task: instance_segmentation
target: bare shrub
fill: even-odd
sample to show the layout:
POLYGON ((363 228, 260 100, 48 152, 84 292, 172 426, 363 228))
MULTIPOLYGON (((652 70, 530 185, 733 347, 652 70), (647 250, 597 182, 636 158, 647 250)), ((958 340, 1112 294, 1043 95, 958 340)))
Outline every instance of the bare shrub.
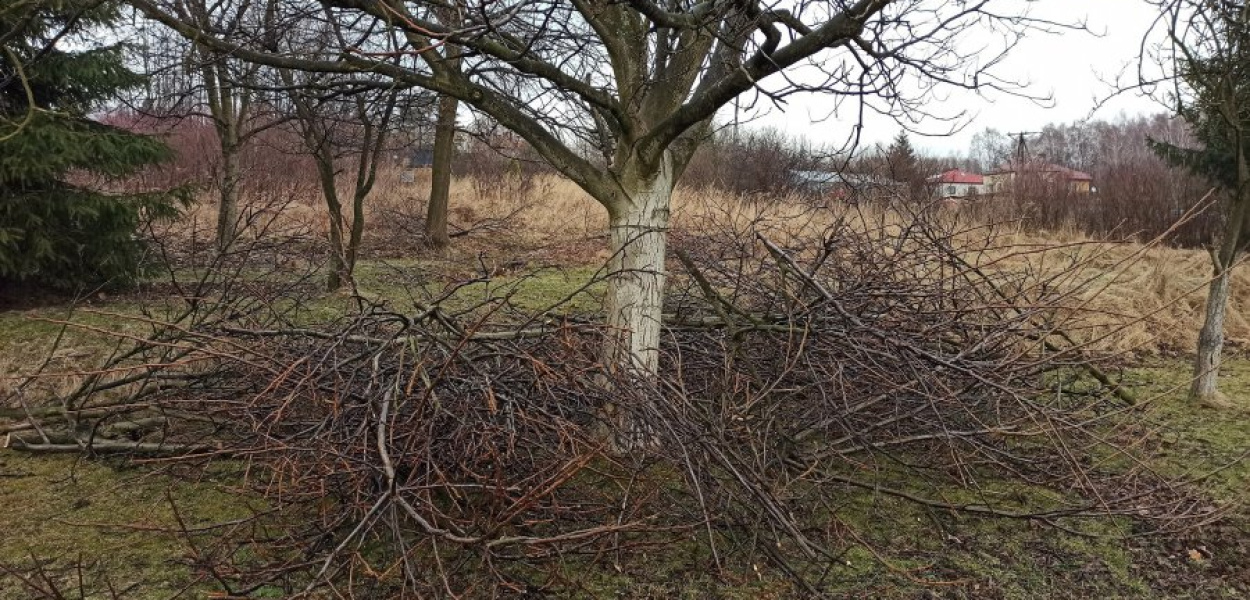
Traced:
POLYGON ((471 181, 475 193, 481 198, 528 198, 535 188, 537 178, 554 172, 538 154, 521 138, 487 122, 477 122, 468 133, 464 146, 458 151, 453 167, 453 174, 471 181))
POLYGON ((712 188, 735 195, 751 196, 758 195, 780 195, 795 189, 794 171, 814 168, 817 164, 816 154, 804 140, 793 138, 776 129, 751 129, 740 133, 735 129, 721 129, 712 139, 699 147, 687 168, 682 180, 684 184, 696 188, 712 188))

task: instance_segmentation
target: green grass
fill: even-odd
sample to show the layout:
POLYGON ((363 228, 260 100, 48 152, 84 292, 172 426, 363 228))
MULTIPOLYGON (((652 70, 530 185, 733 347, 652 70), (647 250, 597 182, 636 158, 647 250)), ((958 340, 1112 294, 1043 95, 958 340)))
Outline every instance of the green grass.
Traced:
POLYGON ((1190 380, 1189 365, 1178 361, 1156 363, 1129 370, 1124 380, 1137 388, 1142 400, 1150 403, 1148 414, 1163 429, 1164 447, 1154 466, 1171 475, 1192 477, 1210 474, 1209 482, 1216 494, 1229 501, 1247 501, 1246 491, 1250 489, 1250 467, 1245 459, 1250 449, 1250 360, 1235 359, 1225 362, 1221 371, 1220 387, 1233 406, 1228 409, 1216 409, 1196 405, 1185 400, 1190 380))
POLYGON ((599 269, 591 267, 565 268, 549 268, 530 273, 481 277, 469 285, 449 286, 443 282, 423 277, 420 261, 364 261, 356 267, 357 287, 365 298, 394 304, 396 308, 411 308, 415 299, 426 305, 433 299, 446 297, 442 304, 450 311, 463 310, 506 298, 517 309, 530 312, 552 310, 564 313, 586 313, 598 311, 601 302, 604 285, 599 269))
MULTIPOLYGON (((228 490, 229 478, 217 482, 207 479, 195 484, 182 482, 144 468, 123 468, 117 465, 62 456, 35 456, 0 449, 0 564, 30 567, 33 557, 39 559, 51 574, 83 565, 88 576, 87 586, 102 594, 105 574, 112 584, 123 588, 134 584, 141 591, 130 598, 165 598, 188 584, 202 591, 213 588, 210 584, 198 583, 186 563, 195 553, 179 536, 174 505, 189 528, 224 522, 248 515, 248 506, 260 504, 228 490)), ((34 596, 14 577, 0 576, 0 598, 18 598, 34 596)), ((76 597, 75 576, 60 578, 69 597, 76 597)))
POLYGON ((7 312, 0 312, 0 355, 10 356, 38 354, 49 349, 67 321, 79 324, 84 327, 69 327, 62 342, 67 347, 87 345, 95 347, 108 343, 106 337, 92 332, 86 328, 117 330, 120 325, 126 330, 134 330, 133 323, 123 322, 115 317, 89 312, 94 308, 120 314, 139 315, 138 306, 122 304, 111 304, 97 307, 81 307, 87 309, 55 308, 7 312))
MULTIPOLYGON (((1131 524, 1118 519, 1090 523, 1086 530, 1101 537, 1075 536, 1017 521, 975 518, 929 511, 906 502, 856 490, 837 500, 836 520, 856 534, 834 549, 841 557, 825 574, 829 590, 836 597, 913 598, 927 590, 942 598, 1050 599, 1061 589, 1070 598, 1169 598, 1168 594, 1152 590, 1140 555, 1126 547, 1121 537, 1131 532, 1131 524)), ((139 583, 143 592, 135 598, 159 598, 192 581, 193 574, 184 564, 191 551, 174 533, 155 530, 175 527, 165 490, 169 488, 184 515, 194 526, 241 517, 255 501, 229 492, 228 479, 189 484, 141 469, 121 469, 109 464, 0 451, 0 527, 0 563, 23 563, 31 555, 53 559, 52 566, 67 566, 80 556, 118 581, 139 583)), ((779 571, 762 558, 729 561, 720 577, 707 573, 708 553, 702 537, 695 536, 664 551, 652 550, 628 555, 618 570, 607 565, 568 564, 569 598, 778 598, 802 596, 779 571)), ((1201 420, 1177 432, 1198 439, 1211 434, 1204 426, 1216 420, 1201 420)), ((1180 562, 1167 567, 1201 574, 1202 565, 1180 562)), ((0 597, 21 597, 8 594, 14 582, 0 583, 0 597)), ((1236 469, 1245 477, 1245 464, 1236 469)), ((203 582, 196 589, 212 589, 203 582)))
MULTIPOLYGON (((841 557, 823 575, 834 596, 897 599, 921 597, 1031 599, 1054 598, 1235 598, 1237 591, 1158 588, 1154 573, 1164 568, 1198 580, 1213 566, 1184 558, 1190 540, 1179 541, 1179 552, 1161 544, 1156 563, 1153 542, 1125 543, 1134 523, 1107 519, 1086 524, 1088 536, 1066 534, 1021 521, 982 519, 933 511, 868 491, 852 491, 830 502, 838 509, 819 516, 848 532, 833 551, 841 557)), ((144 467, 0 451, 0 564, 23 564, 33 556, 49 559, 51 568, 68 566, 81 557, 119 583, 136 583, 142 591, 131 598, 161 598, 196 580, 198 574, 185 565, 193 551, 171 531, 175 524, 167 492, 193 526, 242 517, 257 500, 231 490, 228 474, 189 484, 144 467)), ((1189 366, 1181 360, 1161 361, 1126 370, 1125 381, 1149 404, 1148 417, 1166 441, 1151 466, 1171 475, 1193 475, 1218 470, 1208 481, 1214 502, 1233 505, 1233 524, 1249 523, 1243 496, 1250 487, 1250 464, 1238 460, 1250 445, 1250 359, 1236 358, 1226 364, 1222 387, 1237 406, 1229 411, 1194 407, 1184 399, 1189 366)), ((739 555, 719 574, 708 573, 709 555, 705 539, 697 535, 662 552, 653 549, 632 554, 615 567, 610 560, 592 567, 575 559, 564 563, 569 598, 776 598, 804 596, 765 558, 739 555)), ((444 305, 450 310, 489 311, 506 296, 521 314, 560 305, 556 312, 593 313, 598 310, 603 284, 591 283, 595 268, 545 270, 531 276, 502 275, 453 290, 444 305)), ((419 261, 372 261, 359 264, 358 283, 363 298, 406 313, 449 290, 419 261)), ((11 362, 38 360, 60 328, 39 318, 63 318, 67 310, 55 307, 0 315, 0 349, 11 362)), ((355 310, 358 300, 347 294, 322 292, 302 301, 292 320, 312 327, 339 319, 355 310)), ((105 338, 85 330, 71 330, 66 346, 94 351, 106 349, 105 338)), ((142 329, 142 325, 79 311, 73 320, 93 327, 142 329)), ((23 598, 14 578, 0 576, 0 598, 23 598)), ((139 314, 138 304, 125 298, 102 305, 110 311, 139 314)), ((1250 569, 1250 564, 1221 564, 1220 568, 1250 569)), ((212 584, 200 582, 196 593, 212 590, 212 584)), ((1243 559, 1216 555, 1214 561, 1243 559)), ((265 597, 281 597, 272 588, 265 597)))
POLYGON ((289 312, 288 317, 295 325, 313 327, 331 323, 354 313, 363 302, 406 314, 416 314, 436 300, 445 312, 456 314, 470 321, 490 313, 495 321, 523 321, 538 313, 587 314, 599 311, 605 285, 597 269, 588 267, 540 270, 534 273, 514 275, 498 275, 487 278, 465 277, 467 283, 451 285, 439 280, 423 268, 424 264, 417 260, 362 261, 356 268, 356 296, 348 289, 330 292, 321 290, 295 301, 284 301, 278 305, 289 312))
MULTIPOLYGON (((413 260, 391 260, 383 261, 362 261, 357 268, 357 298, 348 290, 328 292, 320 287, 324 274, 316 273, 309 279, 313 289, 298 299, 277 299, 273 305, 293 327, 324 327, 356 313, 362 305, 375 304, 404 314, 414 314, 437 298, 446 312, 464 312, 460 316, 470 323, 490 312, 493 320, 521 322, 542 311, 563 314, 590 314, 599 310, 605 283, 596 279, 599 270, 593 268, 547 269, 524 275, 502 275, 456 287, 449 286, 429 273, 424 262, 413 260)), ((152 328, 142 320, 145 308, 157 319, 185 308, 180 302, 166 299, 120 295, 103 301, 96 298, 78 306, 52 306, 18 311, 0 312, 0 377, 31 372, 47 358, 58 336, 62 336, 53 366, 66 370, 88 367, 115 347, 119 340, 108 332, 142 336, 152 328), (137 318, 120 318, 95 311, 137 318), (74 324, 66 328, 64 320, 74 324)), ((256 272, 261 281, 294 283, 299 276, 256 272)), ((177 275, 184 281, 198 274, 189 269, 177 275)))

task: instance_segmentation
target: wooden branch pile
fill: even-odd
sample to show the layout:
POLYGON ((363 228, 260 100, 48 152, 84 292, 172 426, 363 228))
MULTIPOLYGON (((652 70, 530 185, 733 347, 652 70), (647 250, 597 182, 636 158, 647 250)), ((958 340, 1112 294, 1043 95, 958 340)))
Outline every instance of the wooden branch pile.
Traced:
POLYGON ((769 561, 814 595, 821 592, 818 576, 849 543, 816 515, 838 515, 854 494, 872 494, 946 513, 1022 519, 1076 531, 1090 515, 1131 515, 1174 530, 1218 517, 1181 487, 1141 467, 1118 471, 1095 467, 1094 456, 1133 457, 1146 438, 1109 378, 1061 328, 1072 320, 1071 289, 1030 273, 987 274, 953 243, 962 232, 921 219, 871 229, 844 218, 827 224, 818 236, 798 237, 767 227, 676 236, 678 258, 662 371, 656 380, 629 378, 597 364, 600 329, 585 322, 544 316, 506 327, 489 324, 506 298, 455 313, 436 301, 405 315, 371 305, 333 327, 310 329, 271 319, 244 294, 226 295, 134 343, 138 350, 106 367, 109 372, 53 408, 24 408, 9 437, 14 448, 228 456, 247 465, 248 483, 300 527, 269 523, 258 536, 234 543, 265 545, 270 561, 218 557, 242 590, 292 576, 308 589, 346 586, 387 572, 393 594, 425 595, 484 589, 515 591, 562 586, 559 563, 606 561, 625 552, 704 545, 713 568, 769 561), (1056 491, 1044 498, 983 492, 1003 484, 1056 491), (131 391, 103 402, 101 388, 119 381, 131 391))

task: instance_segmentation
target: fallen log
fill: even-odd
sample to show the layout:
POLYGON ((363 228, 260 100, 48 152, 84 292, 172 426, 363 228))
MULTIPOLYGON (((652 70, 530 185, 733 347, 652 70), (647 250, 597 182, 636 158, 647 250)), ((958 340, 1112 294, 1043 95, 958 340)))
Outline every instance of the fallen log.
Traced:
POLYGON ((124 453, 168 456, 213 453, 220 453, 220 448, 203 444, 174 444, 159 442, 139 442, 97 438, 89 441, 66 441, 60 436, 48 436, 51 441, 33 440, 14 434, 7 434, 4 440, 3 448, 38 453, 74 453, 91 452, 97 454, 113 454, 124 453))

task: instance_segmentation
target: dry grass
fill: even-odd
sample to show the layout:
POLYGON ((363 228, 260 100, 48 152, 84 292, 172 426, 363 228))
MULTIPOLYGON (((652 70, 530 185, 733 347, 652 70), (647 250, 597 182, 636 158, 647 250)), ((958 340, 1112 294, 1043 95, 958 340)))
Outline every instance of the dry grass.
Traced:
MULTIPOLYGON (((1093 239, 1072 229, 1052 232, 1024 232, 1017 223, 988 227, 966 226, 970 236, 995 236, 981 260, 1014 270, 1027 269, 1040 278, 1080 265, 1062 281, 1079 290, 1072 301, 1084 309, 1074 326, 1101 351, 1155 355, 1193 352, 1202 322, 1206 291, 1211 275, 1210 259, 1205 250, 1172 248, 1156 243, 1093 239)), ((679 189, 673 199, 674 230, 697 230, 710 227, 728 228, 744 233, 764 229, 776 235, 802 235, 820 231, 838 212, 815 212, 796 198, 740 200, 705 190, 679 189)), ((532 204, 522 215, 524 232, 541 239, 594 238, 606 228, 606 213, 571 182, 546 180, 540 187, 543 194, 521 200, 532 204)), ((1243 264, 1235 270, 1226 333, 1230 349, 1240 352, 1250 346, 1250 268, 1243 264)), ((457 182, 452 205, 484 215, 499 214, 512 208, 498 198, 478 198, 466 182, 457 182)), ((839 215, 857 222, 863 232, 882 232, 903 222, 899 214, 861 207, 839 215)), ((969 239, 971 248, 986 245, 985 240, 969 239)))
MULTIPOLYGON (((450 193, 450 219, 454 230, 486 220, 515 216, 521 221, 513 229, 523 242, 539 243, 562 239, 599 238, 607 227, 607 216, 602 207, 571 181, 553 175, 537 175, 526 181, 505 174, 500 181, 484 186, 471 179, 454 179, 450 193)), ((759 199, 743 202, 729 202, 725 196, 714 191, 681 188, 673 195, 673 228, 695 228, 712 220, 722 224, 728 220, 743 225, 761 220, 792 221, 812 211, 793 198, 759 199)), ((323 234, 328 228, 328 220, 319 190, 312 181, 305 185, 293 184, 246 195, 242 208, 243 218, 269 214, 281 214, 272 231, 307 230, 323 234)), ((402 182, 399 170, 379 172, 377 183, 366 207, 366 220, 373 231, 389 226, 385 219, 397 213, 423 217, 430 184, 428 170, 418 170, 416 180, 410 183, 402 182)), ((215 226, 216 197, 205 193, 178 223, 176 232, 212 232, 215 226)), ((349 190, 343 187, 339 192, 346 198, 349 190)))
MULTIPOLYGON (((1067 326, 1101 352, 1161 355, 1193 352, 1211 269, 1206 252, 1127 242, 1091 239, 1073 230, 1042 233, 1023 231, 1016 222, 991 226, 965 224, 971 260, 994 268, 1022 272, 1039 281, 1061 271, 1068 274, 1050 284, 1075 290, 1070 302, 1080 307, 1067 326)), ((455 241, 452 253, 439 257, 423 256, 414 236, 423 217, 429 186, 428 171, 419 172, 415 182, 403 183, 398 170, 382 171, 367 208, 366 246, 388 250, 385 256, 415 256, 449 263, 475 263, 483 254, 504 259, 539 255, 544 265, 581 266, 602 264, 606 257, 606 211, 570 181, 549 174, 526 179, 504 174, 499 181, 454 180, 451 192, 451 221, 453 231, 495 222, 497 226, 455 241), (398 220, 410 220, 407 230, 396 232, 398 220)), ((865 233, 882 235, 904 221, 897 213, 868 208, 816 211, 797 198, 734 198, 712 191, 681 188, 673 196, 673 230, 678 233, 716 228, 748 235, 761 230, 783 244, 788 236, 816 235, 835 218, 850 219, 865 233)), ((323 239, 328 223, 317 187, 311 182, 251 194, 242 212, 255 220, 253 230, 323 239)), ((1250 269, 1242 265, 1235 272, 1226 334, 1231 349, 1239 352, 1250 345, 1250 269)), ((214 198, 206 197, 175 228, 184 233, 194 231, 202 238, 214 230, 214 198)))
MULTIPOLYGON (((1051 274, 1068 273, 1059 283, 1076 290, 1069 303, 1082 306, 1067 324, 1098 351, 1154 355, 1192 352, 1199 327, 1210 266, 1204 251, 1093 240, 1072 231, 1034 233, 1006 224, 991 228, 975 227, 965 235, 970 258, 989 268, 1027 274, 1034 280, 1044 280, 1051 274)), ((514 221, 504 230, 458 239, 451 255, 437 259, 450 262, 477 260, 479 252, 538 251, 562 255, 567 264, 603 262, 606 216, 602 208, 568 181, 544 176, 531 185, 501 185, 488 194, 473 181, 457 180, 452 187, 452 224, 461 227, 511 216, 514 221)), ((51 486, 61 471, 39 471, 9 455, 2 458, 25 473, 15 488, 34 508, 46 507, 48 515, 14 511, 5 521, 24 539, 35 540, 41 553, 73 548, 135 564, 160 582, 180 576, 152 558, 164 557, 170 542, 150 536, 109 534, 103 542, 77 535, 55 537, 53 529, 35 527, 53 516, 72 515, 72 520, 130 522, 132 515, 113 500, 82 508, 55 500, 81 496, 84 492, 51 486), (135 552, 117 552, 118 543, 135 552)), ((681 189, 673 199, 674 229, 679 233, 716 227, 746 234, 761 230, 783 245, 786 236, 812 235, 840 214, 814 211, 796 198, 741 200, 706 191, 681 189)), ((0 315, 0 399, 18 380, 5 378, 43 360, 59 327, 29 318, 59 316, 56 308, 0 315)), ((272 190, 251 196, 246 210, 268 224, 269 233, 323 237, 327 225, 317 188, 311 185, 272 190)), ((397 173, 385 173, 370 204, 368 236, 375 240, 394 237, 394 215, 421 217, 429 179, 402 184, 397 173)), ((972 565, 997 585, 1037 591, 1054 584, 1050 571, 988 564, 968 548, 941 552, 972 565)), ((1250 271, 1243 264, 1235 273, 1228 322, 1228 340, 1239 351, 1250 345, 1250 271)), ((1042 564, 1029 548, 1045 546, 1022 533, 975 529, 958 534, 978 549, 975 540, 1017 559, 1014 564, 1042 564)), ((1129 371, 1132 376, 1170 396, 1185 388, 1186 367, 1178 361, 1159 361, 1167 368, 1129 371)), ((905 222, 898 213, 864 207, 840 213, 865 233, 880 235, 905 222)), ((93 338, 80 338, 57 354, 58 370, 92 361, 91 354, 107 351, 109 345, 93 338)), ((215 219, 213 199, 205 198, 174 230, 211 236, 215 219)), ((199 510, 228 521, 239 506, 190 487, 184 493, 202 502, 199 510)), ((1108 555, 1129 561, 1117 543, 1109 543, 1107 553, 1100 546, 1071 554, 1094 565, 1108 555)), ((167 522, 161 506, 125 495, 117 498, 145 512, 133 517, 167 522)), ((67 392, 81 377, 42 380, 33 392, 67 392)), ((77 480, 99 487, 112 486, 112 475, 90 471, 77 480)), ((1245 365, 1240 360, 1229 366, 1229 387, 1245 384, 1245 365)), ((877 577, 872 556, 850 555, 866 577, 877 577)), ((1236 456, 1240 431, 1234 427, 1223 434, 1228 456, 1236 456)), ((1193 415, 1178 397, 1166 406, 1186 419, 1193 415)), ((1229 424, 1229 419, 1213 418, 1200 431, 1229 424)), ((424 261, 435 258, 418 254, 414 247, 404 251, 424 261)), ((110 309, 120 310, 117 298, 108 298, 110 309)), ((1195 453, 1208 453, 1206 440, 1199 440, 1201 446, 1195 453)), ((99 326, 124 327, 120 319, 99 326)), ((636 583, 625 577, 618 587, 636 583)))
MULTIPOLYGON (((1013 255, 1002 264, 1004 268, 1034 272, 1040 276, 1072 269, 1061 282, 1079 290, 1074 293, 1070 303, 1082 309, 1069 328, 1081 331, 1081 338, 1094 341, 1090 346, 1096 350, 1123 354, 1160 355, 1191 354, 1196 348, 1197 333, 1203 323, 1205 299, 1212 269, 1206 250, 1173 248, 1158 244, 1146 244, 1130 241, 1096 240, 1070 230, 1059 232, 1012 233, 1003 237, 999 243, 1012 248, 1013 255)), ((1234 271, 1226 329, 1228 351, 1243 352, 1250 344, 1250 269, 1242 262, 1234 271)))

